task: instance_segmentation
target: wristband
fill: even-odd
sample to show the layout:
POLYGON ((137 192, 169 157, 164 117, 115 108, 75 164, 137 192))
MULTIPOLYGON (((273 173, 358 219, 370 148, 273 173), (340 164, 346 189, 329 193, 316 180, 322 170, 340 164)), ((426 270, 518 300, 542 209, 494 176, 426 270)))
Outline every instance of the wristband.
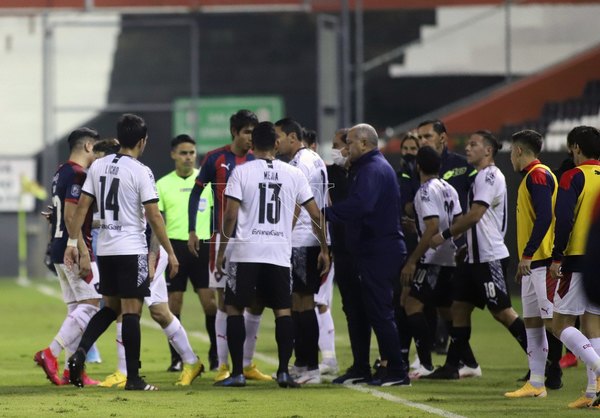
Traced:
POLYGON ((78 240, 76 237, 75 239, 69 238, 67 242, 67 246, 69 247, 73 247, 77 248, 78 244, 78 240))
POLYGON ((450 228, 449 228, 445 230, 441 233, 442 238, 445 240, 447 240, 452 237, 452 235, 450 231, 450 228))

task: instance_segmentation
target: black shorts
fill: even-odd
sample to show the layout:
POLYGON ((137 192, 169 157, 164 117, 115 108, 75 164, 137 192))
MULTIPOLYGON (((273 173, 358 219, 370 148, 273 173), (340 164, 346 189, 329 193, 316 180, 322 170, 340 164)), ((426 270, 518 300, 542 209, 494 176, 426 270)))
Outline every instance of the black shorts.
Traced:
POLYGON ((320 252, 320 247, 293 247, 291 260, 292 270, 292 274, 293 292, 306 295, 318 293, 321 285, 321 281, 320 272, 317 265, 320 252))
POLYGON ((261 263, 230 262, 228 266, 228 273, 225 291, 224 304, 241 308, 251 306, 255 301, 273 309, 287 309, 291 308, 291 277, 289 268, 271 264, 261 263))
POLYGON ((97 259, 100 277, 99 293, 106 296, 118 296, 122 298, 136 298, 140 299, 150 295, 149 283, 148 254, 141 254, 139 255, 126 255, 98 256, 97 259))
POLYGON ((195 257, 189 250, 187 245, 187 241, 179 240, 170 240, 179 263, 179 269, 177 275, 170 279, 169 274, 170 269, 167 266, 166 275, 167 288, 168 292, 185 292, 187 288, 188 277, 192 284, 194 290, 208 288, 209 286, 209 270, 208 266, 209 260, 209 242, 200 241, 200 248, 198 252, 199 257, 195 257))
POLYGON ((457 268, 453 282, 454 284, 454 300, 458 301, 471 303, 481 309, 487 306, 490 311, 499 311, 511 307, 511 302, 506 277, 506 271, 508 264, 508 258, 481 263, 466 263, 461 265, 457 268))
POLYGON ((456 268, 449 266, 442 266, 430 264, 424 264, 418 263, 413 280, 411 283, 409 295, 418 300, 425 305, 439 307, 450 307, 452 303, 452 281, 456 268))

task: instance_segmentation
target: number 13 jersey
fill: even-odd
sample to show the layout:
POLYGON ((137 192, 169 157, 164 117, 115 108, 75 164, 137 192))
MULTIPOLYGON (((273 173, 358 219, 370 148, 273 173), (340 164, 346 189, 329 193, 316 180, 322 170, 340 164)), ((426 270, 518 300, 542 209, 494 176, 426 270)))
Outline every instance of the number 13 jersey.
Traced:
POLYGON ((95 161, 90 168, 81 192, 95 198, 101 224, 98 240, 97 254, 101 256, 112 255, 126 255, 147 254, 146 234, 146 222, 143 204, 158 202, 158 196, 152 171, 146 166, 137 160, 129 156, 121 154, 112 154, 95 161))

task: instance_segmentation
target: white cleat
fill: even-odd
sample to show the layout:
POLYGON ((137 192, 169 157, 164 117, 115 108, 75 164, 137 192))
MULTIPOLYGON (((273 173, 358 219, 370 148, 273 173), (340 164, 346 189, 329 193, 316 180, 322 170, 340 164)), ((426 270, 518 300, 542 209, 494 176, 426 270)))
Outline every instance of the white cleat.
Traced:
POLYGON ((325 375, 336 376, 339 372, 339 368, 337 364, 337 362, 333 361, 331 362, 324 362, 320 364, 319 365, 319 370, 321 374, 321 375, 325 375))
POLYGON ((410 371, 408 375, 410 379, 418 379, 424 376, 427 376, 433 373, 434 369, 429 370, 423 366, 421 364, 420 367, 415 370, 410 371))
POLYGON ((473 368, 469 367, 465 365, 459 369, 459 377, 461 378, 478 377, 482 377, 482 371, 480 366, 479 365, 475 368, 473 368))
POLYGON ((410 365, 409 367, 414 370, 419 369, 421 366, 420 360, 418 356, 419 355, 415 355, 415 359, 414 360, 410 365))
POLYGON ((318 384, 322 383, 321 375, 319 369, 314 369, 316 370, 312 370, 306 371, 299 376, 295 379, 295 382, 299 384, 318 384))

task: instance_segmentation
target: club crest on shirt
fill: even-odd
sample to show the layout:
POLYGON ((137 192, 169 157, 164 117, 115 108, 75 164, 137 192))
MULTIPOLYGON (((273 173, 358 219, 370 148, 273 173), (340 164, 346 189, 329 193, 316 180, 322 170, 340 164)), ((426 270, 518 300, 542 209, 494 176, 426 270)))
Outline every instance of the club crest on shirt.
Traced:
POLYGON ((490 185, 494 185, 495 179, 495 174, 491 171, 487 173, 485 178, 485 182, 490 185))
POLYGON ((421 201, 425 202, 429 202, 430 200, 429 191, 427 188, 423 187, 420 192, 421 201))
POLYGON ((81 186, 77 184, 73 184, 71 187, 71 195, 74 197, 79 197, 81 193, 81 186))

